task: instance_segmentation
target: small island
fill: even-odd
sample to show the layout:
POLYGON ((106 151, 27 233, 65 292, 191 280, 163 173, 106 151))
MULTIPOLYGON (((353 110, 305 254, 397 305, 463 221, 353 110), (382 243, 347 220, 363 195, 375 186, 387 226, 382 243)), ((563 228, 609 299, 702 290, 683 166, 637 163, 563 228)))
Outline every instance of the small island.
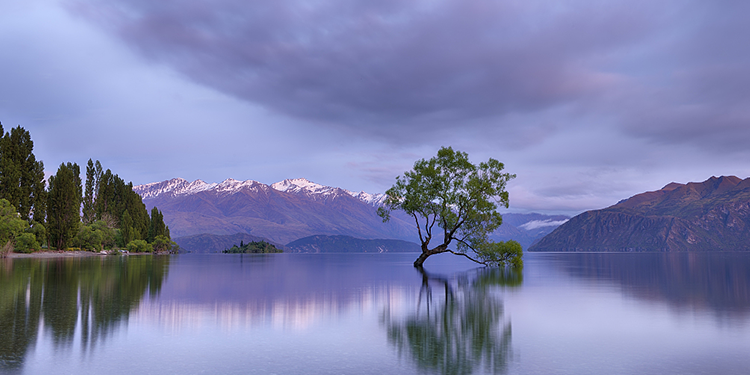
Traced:
POLYGON ((274 246, 274 245, 264 241, 255 241, 245 244, 242 240, 239 246, 235 245, 230 248, 223 251, 223 253, 235 254, 240 253, 238 254, 253 253, 257 254, 266 253, 282 253, 283 251, 274 246))

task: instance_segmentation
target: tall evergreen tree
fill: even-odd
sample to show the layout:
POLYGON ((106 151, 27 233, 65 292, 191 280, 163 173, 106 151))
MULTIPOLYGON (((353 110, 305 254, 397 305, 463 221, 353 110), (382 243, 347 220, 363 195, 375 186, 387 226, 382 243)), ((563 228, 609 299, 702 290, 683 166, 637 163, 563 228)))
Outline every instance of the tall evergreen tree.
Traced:
POLYGON ((94 205, 95 201, 95 193, 94 188, 96 183, 95 178, 95 167, 93 161, 89 158, 87 165, 86 172, 85 191, 83 200, 82 219, 83 223, 87 225, 95 221, 96 217, 95 216, 96 213, 94 205))
POLYGON ((99 191, 101 178, 102 178, 103 172, 102 166, 99 160, 98 159, 95 163, 94 172, 94 194, 97 195, 99 191))
POLYGON ((44 164, 39 160, 34 167, 34 181, 32 195, 33 193, 33 211, 32 222, 41 223, 46 222, 47 214, 47 205, 48 203, 45 179, 44 164))
POLYGON ((151 211, 151 215, 148 236, 148 242, 153 243, 155 238, 160 235, 166 236, 169 239, 168 230, 163 220, 163 214, 159 211, 157 207, 153 207, 151 211))
POLYGON ((57 173, 49 178, 49 186, 47 210, 48 210, 48 229, 49 246, 61 250, 67 248, 71 240, 77 232, 80 221, 80 212, 82 193, 82 189, 80 175, 80 169, 78 165, 74 163, 62 163, 58 169, 57 173))
POLYGON ((123 241, 125 245, 136 239, 134 235, 135 235, 134 230, 132 225, 133 223, 131 216, 129 214, 128 210, 125 210, 120 221, 120 228, 123 241))
MULTIPOLYGON (((0 198, 4 198, 12 204, 23 219, 28 221, 37 220, 43 220, 45 215, 44 170, 42 161, 37 161, 33 153, 33 143, 29 132, 18 126, 7 133, 3 133, 0 142, 0 198)), ((0 133, 4 132, 0 125, 0 133)))
MULTIPOLYGON (((126 183, 117 175, 113 173, 109 169, 102 173, 99 183, 99 187, 94 206, 96 213, 96 218, 101 219, 106 217, 115 218, 121 221, 125 211, 127 210, 132 221, 133 235, 133 239, 147 239, 149 233, 150 221, 148 212, 139 195, 133 191, 132 183, 126 183)), ((122 223, 120 227, 122 230, 122 223)))

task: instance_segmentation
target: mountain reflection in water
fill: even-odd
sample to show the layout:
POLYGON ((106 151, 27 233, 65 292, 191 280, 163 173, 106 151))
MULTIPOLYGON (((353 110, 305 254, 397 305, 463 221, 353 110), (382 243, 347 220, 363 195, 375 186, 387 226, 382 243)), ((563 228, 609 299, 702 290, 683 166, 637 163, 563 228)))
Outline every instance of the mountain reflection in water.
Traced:
POLYGON ((413 268, 414 254, 360 254, 182 255, 167 257, 97 257, 82 259, 7 259, 0 262, 0 373, 48 374, 216 373, 407 374, 666 374, 745 373, 750 366, 750 276, 750 254, 526 254, 523 274, 484 268, 450 255, 428 260, 423 274, 413 268))
POLYGON ((100 257, 33 259, 0 259, 0 352, 0 371, 20 371, 27 353, 37 339, 41 324, 44 328, 42 333, 48 333, 55 347, 62 349, 72 346, 78 327, 80 334, 80 342, 84 350, 95 347, 98 341, 106 339, 120 322, 127 322, 129 314, 136 309, 147 291, 152 297, 158 293, 166 277, 169 264, 169 257, 138 256, 134 257, 100 257))
POLYGON ((640 300, 663 303, 676 311, 702 311, 713 315, 718 320, 727 322, 744 320, 750 316, 750 258, 747 253, 738 252, 710 253, 636 253, 604 254, 600 253, 578 254, 555 254, 545 255, 546 259, 554 259, 556 265, 571 275, 594 283, 609 282, 619 286, 625 294, 640 300))

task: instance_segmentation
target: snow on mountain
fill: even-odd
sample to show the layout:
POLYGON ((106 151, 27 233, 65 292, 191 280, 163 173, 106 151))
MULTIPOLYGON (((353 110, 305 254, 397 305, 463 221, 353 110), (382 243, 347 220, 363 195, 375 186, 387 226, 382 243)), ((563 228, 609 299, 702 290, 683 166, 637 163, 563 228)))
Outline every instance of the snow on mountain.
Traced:
POLYGON ((157 197, 161 195, 181 196, 194 194, 204 191, 212 191, 218 194, 229 194, 237 192, 243 189, 258 190, 266 190, 270 188, 283 192, 298 194, 304 194, 312 196, 319 196, 324 198, 333 197, 343 194, 347 194, 372 206, 379 206, 385 199, 385 194, 371 194, 363 191, 358 193, 335 187, 321 185, 310 181, 304 178, 288 179, 269 185, 252 180, 240 181, 229 178, 219 183, 207 183, 201 180, 190 182, 180 177, 165 181, 135 186, 133 190, 144 199, 157 197))
POLYGON ((230 194, 238 192, 244 189, 247 189, 253 191, 267 191, 269 188, 269 186, 253 180, 240 181, 236 180, 230 178, 223 181, 210 190, 214 190, 218 194, 230 194))
POLYGON ((343 193, 345 193, 357 199, 374 206, 381 205, 385 198, 385 194, 372 194, 364 192, 354 192, 339 188, 321 185, 310 181, 304 178, 298 178, 296 179, 289 179, 272 184, 271 187, 279 191, 298 193, 302 192, 310 195, 333 196, 343 193))
POLYGON ((312 195, 321 195, 326 196, 335 195, 343 190, 339 188, 321 185, 310 181, 304 178, 299 178, 295 179, 287 179, 270 185, 273 189, 280 191, 294 193, 304 193, 312 195))
POLYGON ((133 190, 143 198, 141 199, 153 198, 165 194, 176 196, 193 194, 214 188, 217 184, 213 183, 209 184, 201 180, 197 180, 190 182, 181 178, 175 178, 166 181, 134 186, 133 190))
POLYGON ((379 206, 383 204, 387 195, 381 193, 377 194, 372 194, 362 191, 358 193, 347 191, 350 195, 373 206, 379 206))

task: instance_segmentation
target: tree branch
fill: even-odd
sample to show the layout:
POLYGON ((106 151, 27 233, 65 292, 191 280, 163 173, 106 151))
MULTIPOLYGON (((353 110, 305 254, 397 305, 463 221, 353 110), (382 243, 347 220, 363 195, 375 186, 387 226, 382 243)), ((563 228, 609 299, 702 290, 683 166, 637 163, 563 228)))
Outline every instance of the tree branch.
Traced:
POLYGON ((483 265, 485 266, 489 266, 486 262, 480 261, 475 259, 471 257, 465 253, 456 252, 452 250, 448 250, 446 251, 456 255, 463 256, 469 259, 470 260, 483 265))
POLYGON ((476 249, 467 242, 466 243, 465 239, 451 238, 456 240, 462 243, 473 251, 476 252, 477 252, 477 249, 476 249))
POLYGON ((416 213, 413 212, 412 215, 414 217, 419 236, 421 243, 425 243, 424 240, 421 230, 418 218, 416 213))

